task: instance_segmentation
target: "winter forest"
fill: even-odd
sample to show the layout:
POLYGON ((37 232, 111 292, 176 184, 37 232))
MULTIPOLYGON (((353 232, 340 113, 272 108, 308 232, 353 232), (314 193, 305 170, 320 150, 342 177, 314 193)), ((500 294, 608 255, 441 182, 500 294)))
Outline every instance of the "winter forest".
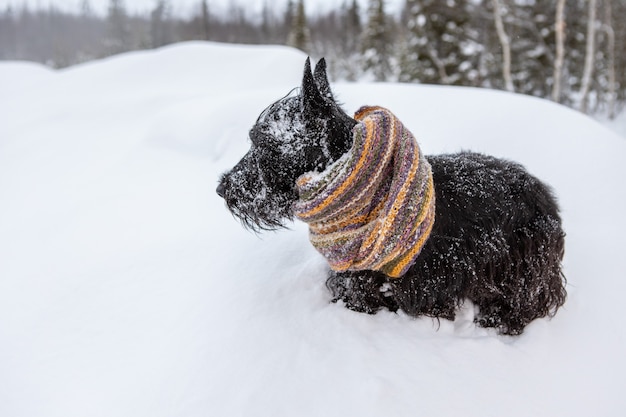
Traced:
POLYGON ((123 0, 110 0, 106 15, 95 14, 88 0, 84 0, 79 11, 72 13, 54 8, 8 7, 0 11, 0 60, 32 60, 58 68, 133 50, 156 48, 176 42, 198 40, 253 44, 285 44, 301 49, 315 58, 326 57, 334 80, 367 80, 483 87, 506 90, 551 99, 587 113, 603 112, 612 118, 624 108, 626 97, 626 0, 407 0, 399 10, 389 10, 384 0, 345 0, 334 9, 316 14, 307 13, 307 1, 290 0, 283 9, 266 1, 261 13, 252 13, 234 0, 226 12, 214 13, 211 1, 201 0, 188 16, 175 15, 170 0, 156 0, 153 9, 144 15, 129 13, 123 0))

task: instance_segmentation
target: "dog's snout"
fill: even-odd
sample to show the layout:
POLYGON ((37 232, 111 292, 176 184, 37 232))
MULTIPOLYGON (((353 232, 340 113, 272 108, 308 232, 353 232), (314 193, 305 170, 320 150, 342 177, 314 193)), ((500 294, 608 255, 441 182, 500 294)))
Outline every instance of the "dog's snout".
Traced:
POLYGON ((223 183, 221 182, 220 182, 216 189, 216 193, 221 197, 224 198, 225 194, 225 187, 223 183))

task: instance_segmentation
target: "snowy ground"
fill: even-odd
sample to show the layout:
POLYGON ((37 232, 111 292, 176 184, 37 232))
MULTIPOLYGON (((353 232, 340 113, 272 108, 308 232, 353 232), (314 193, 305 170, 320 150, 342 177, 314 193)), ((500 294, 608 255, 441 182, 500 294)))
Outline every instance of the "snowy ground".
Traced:
POLYGON ((386 105, 410 127, 427 153, 471 149, 517 160, 554 187, 561 203, 567 240, 565 265, 570 299, 553 320, 535 320, 520 338, 504 337, 474 327, 467 311, 454 322, 414 319, 386 312, 369 317, 330 303, 324 284, 326 264, 308 243, 306 227, 296 223, 291 230, 257 236, 241 229, 214 192, 219 173, 233 165, 247 149, 247 131, 263 108, 299 84, 305 56, 288 48, 231 46, 191 43, 155 51, 130 54, 55 72, 33 64, 0 62, 0 417, 186 416, 626 416, 626 331, 621 323, 626 282, 624 268, 626 141, 590 118, 544 100, 485 90, 390 84, 337 84, 335 89, 349 112, 364 104, 386 105))
POLYGON ((598 122, 599 122, 615 132, 626 140, 626 110, 624 110, 613 119, 609 119, 606 115, 602 114, 595 116, 598 122))

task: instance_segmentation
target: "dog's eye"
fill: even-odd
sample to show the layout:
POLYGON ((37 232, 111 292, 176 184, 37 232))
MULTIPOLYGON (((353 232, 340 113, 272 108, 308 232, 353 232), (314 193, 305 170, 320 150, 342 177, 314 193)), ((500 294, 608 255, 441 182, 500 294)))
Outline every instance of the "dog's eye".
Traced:
POLYGON ((249 135, 250 141, 251 141, 253 145, 258 145, 262 143, 263 142, 262 137, 263 136, 260 130, 260 129, 256 126, 250 130, 249 135))
POLYGON ((249 133, 249 137, 253 145, 258 146, 262 146, 270 142, 271 136, 262 130, 259 126, 256 126, 251 129, 249 133))

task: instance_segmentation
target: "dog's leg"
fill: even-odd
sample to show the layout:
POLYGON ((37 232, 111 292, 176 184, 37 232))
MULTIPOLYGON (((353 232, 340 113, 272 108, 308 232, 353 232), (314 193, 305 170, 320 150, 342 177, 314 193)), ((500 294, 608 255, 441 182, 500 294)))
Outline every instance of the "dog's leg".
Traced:
POLYGON ((521 334, 526 325, 537 318, 554 315, 557 309, 564 303, 566 295, 561 267, 564 243, 564 235, 558 222, 550 216, 538 216, 528 224, 513 231, 514 240, 510 243, 509 258, 499 264, 493 274, 483 272, 482 276, 487 277, 492 275, 493 279, 486 285, 481 285, 483 292, 475 292, 471 298, 480 309, 476 321, 480 326, 497 328, 501 334, 516 335, 521 334))
POLYGON ((449 277, 443 276, 438 277, 423 272, 422 264, 412 267, 406 275, 400 278, 392 280, 390 289, 394 300, 402 311, 411 316, 418 317, 424 315, 424 316, 454 320, 456 309, 460 304, 456 288, 449 281, 449 277))
POLYGON ((396 311, 398 307, 388 291, 389 282, 384 274, 379 273, 372 271, 360 271, 356 272, 332 272, 327 280, 326 285, 333 297, 332 302, 343 301, 348 308, 359 312, 363 312, 371 314, 375 313, 382 308, 387 308, 392 311, 396 311))

